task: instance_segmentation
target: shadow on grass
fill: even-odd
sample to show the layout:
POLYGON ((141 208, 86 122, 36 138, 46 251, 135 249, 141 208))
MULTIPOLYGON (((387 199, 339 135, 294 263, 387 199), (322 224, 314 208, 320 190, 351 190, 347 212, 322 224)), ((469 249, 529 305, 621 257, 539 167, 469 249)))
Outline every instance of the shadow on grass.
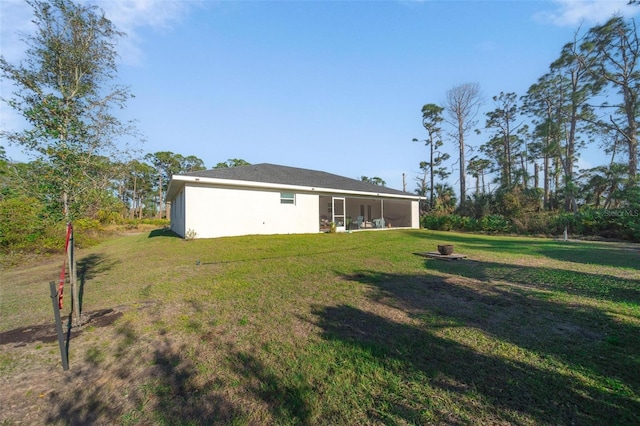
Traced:
POLYGON ((185 356, 186 348, 173 348, 166 341, 164 347, 155 351, 154 355, 155 373, 144 389, 153 396, 154 402, 153 410, 155 419, 162 424, 227 424, 233 419, 241 416, 241 410, 225 397, 224 392, 216 392, 215 389, 220 388, 220 384, 214 381, 202 383, 196 379, 198 372, 196 363, 185 356))
MULTIPOLYGON (((310 388, 286 385, 286 380, 280 377, 254 355, 237 350, 230 343, 217 346, 225 353, 222 364, 205 362, 212 355, 209 348, 177 344, 167 329, 161 328, 153 342, 139 334, 136 323, 127 320, 115 324, 114 333, 108 356, 104 345, 96 345, 85 352, 85 365, 78 369, 78 363, 70 369, 63 386, 54 389, 48 394, 49 412, 46 418, 46 424, 127 424, 206 425, 253 424, 309 424, 311 411, 308 405, 310 388), (266 414, 268 409, 272 419, 266 414)), ((201 335, 203 340, 210 342, 211 336, 201 335)))
POLYGON ((631 245, 627 243, 622 243, 614 245, 610 244, 592 244, 580 242, 569 243, 559 242, 553 245, 545 245, 539 248, 537 251, 547 257, 557 260, 578 263, 627 268, 640 269, 640 245, 631 245))
POLYGON ((160 228, 162 229, 157 229, 150 232, 148 238, 162 237, 177 238, 181 238, 180 236, 168 228, 160 228))
POLYGON ((459 245, 455 252, 461 252, 465 249, 473 249, 499 252, 504 253, 520 253, 524 255, 540 255, 557 260, 577 263, 629 268, 637 268, 640 263, 640 245, 628 243, 604 243, 585 241, 563 241, 551 239, 530 239, 506 236, 489 236, 473 234, 448 233, 439 231, 435 234, 429 231, 409 231, 408 234, 418 238, 426 240, 425 251, 435 251, 437 244, 448 243, 459 245), (433 241, 430 245, 429 241, 433 241))
POLYGON ((565 293, 569 295, 588 297, 600 300, 607 300, 640 306, 640 280, 627 279, 605 274, 596 274, 556 268, 514 265, 495 262, 471 261, 445 262, 438 260, 426 260, 425 264, 428 269, 435 270, 443 273, 475 279, 487 282, 497 282, 504 281, 532 289, 565 293))
MULTIPOLYGON (((481 288, 455 283, 443 278, 418 275, 384 274, 373 271, 363 271, 346 279, 372 286, 372 300, 407 312, 420 325, 400 323, 350 306, 326 307, 315 312, 325 339, 338 341, 368 351, 408 382, 415 371, 428 377, 428 385, 456 395, 457 403, 474 410, 499 416, 499 421, 522 423, 521 414, 540 424, 638 424, 640 420, 640 379, 637 375, 640 365, 637 355, 640 345, 636 326, 618 321, 599 310, 553 303, 516 290, 485 286, 481 288), (436 335, 443 328, 463 327, 467 330, 481 330, 472 344, 436 335), (499 348, 506 343, 528 350, 528 355, 499 348), (612 335, 620 336, 617 342, 607 339, 612 335)), ((403 416, 408 423, 421 422, 416 417, 420 407, 413 407, 411 411, 390 413, 403 416)), ((436 422, 452 422, 445 411, 436 414, 436 422)), ((464 422, 463 417, 454 419, 453 423, 464 422)), ((467 412, 473 419, 477 413, 467 412)))
POLYGON ((93 367, 70 372, 65 385, 72 389, 55 389, 49 394, 50 412, 46 420, 48 424, 54 423, 87 425, 92 424, 215 424, 224 425, 244 416, 243 409, 230 400, 221 389, 222 385, 218 381, 198 381, 198 365, 186 355, 186 347, 175 347, 165 339, 159 342, 151 357, 151 365, 140 361, 141 356, 134 348, 139 339, 129 323, 123 323, 118 329, 119 340, 116 357, 119 361, 117 366, 104 366, 99 363, 104 357, 97 348, 87 352, 87 359, 93 367))
MULTIPOLYGON (((367 410, 370 421, 379 422, 385 418, 393 419, 398 423, 421 424, 430 419, 433 423, 464 424, 466 418, 482 419, 482 412, 493 412, 493 421, 497 423, 519 424, 521 414, 529 415, 534 421, 571 424, 576 421, 576 414, 571 406, 562 408, 563 402, 549 400, 536 389, 532 389, 532 385, 571 391, 579 383, 563 379, 547 372, 541 371, 524 364, 484 355, 454 341, 438 337, 427 330, 405 324, 394 322, 386 318, 348 306, 328 307, 315 313, 321 318, 318 324, 324 331, 322 336, 328 340, 336 340, 354 348, 354 352, 375 358, 387 371, 391 370, 403 382, 414 388, 434 387, 436 393, 447 392, 452 405, 459 406, 456 414, 447 411, 445 406, 439 406, 436 402, 429 406, 416 406, 411 403, 411 395, 384 394, 378 395, 373 406, 367 410), (467 410, 473 400, 476 412, 467 410), (426 383, 416 383, 416 377, 424 379, 426 383), (420 417, 428 411, 428 418, 420 417), (400 405, 395 401, 408 401, 400 405)), ((583 397, 575 394, 582 404, 587 404, 583 397)), ((369 378, 360 377, 364 385, 369 378)), ((353 368, 347 363, 344 368, 353 368)), ((443 400, 448 396, 440 395, 443 400)))
POLYGON ((250 383, 246 388, 251 394, 266 403, 274 419, 280 424, 310 424, 311 410, 309 403, 311 390, 311 386, 303 386, 297 387, 288 385, 254 356, 246 353, 236 352, 231 357, 232 368, 250 383))
POLYGON ((77 270, 79 285, 79 304, 80 312, 82 312, 83 300, 84 292, 87 281, 91 280, 97 275, 108 271, 117 263, 113 261, 109 261, 105 255, 101 254, 91 254, 80 259, 77 263, 77 270))

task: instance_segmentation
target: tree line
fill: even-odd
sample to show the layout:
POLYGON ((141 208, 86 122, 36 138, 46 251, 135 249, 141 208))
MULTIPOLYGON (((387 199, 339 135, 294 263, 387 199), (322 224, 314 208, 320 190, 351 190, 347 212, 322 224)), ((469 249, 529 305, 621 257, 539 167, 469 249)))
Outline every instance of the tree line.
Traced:
MULTIPOLYGON (((52 250, 60 249, 59 228, 70 216, 77 225, 95 229, 105 225, 143 222, 150 219, 164 219, 168 217, 168 206, 165 202, 165 194, 172 175, 207 169, 203 160, 193 155, 186 156, 168 151, 149 153, 140 158, 124 162, 97 155, 83 171, 83 179, 75 183, 73 195, 68 198, 67 205, 59 195, 61 191, 55 166, 45 161, 11 162, 5 157, 4 150, 0 148, 0 248, 18 250, 31 246, 31 242, 38 242, 46 252, 49 243, 52 250), (44 240, 51 235, 51 241, 44 240)), ((230 159, 219 163, 210 168, 232 167, 250 164, 243 159, 230 159)), ((157 224, 163 223, 150 221, 157 224)))
MULTIPOLYGON (((498 215, 521 220, 527 212, 581 212, 586 205, 596 209, 629 208, 639 205, 637 127, 640 76, 637 67, 640 51, 635 22, 615 15, 606 23, 579 34, 562 48, 559 56, 523 96, 508 92, 493 96, 494 109, 484 115, 485 142, 478 147, 469 146, 468 137, 478 130, 480 108, 484 101, 477 82, 450 88, 443 105, 425 104, 422 109, 422 123, 427 133, 428 160, 421 161, 417 192, 426 197, 423 212, 456 213, 480 222, 452 220, 459 227, 472 230, 479 222, 495 228, 506 229, 498 215), (576 162, 584 148, 598 146, 606 155, 607 162, 587 170, 577 170, 576 162), (455 145, 460 199, 445 181, 451 174, 445 163, 453 158, 441 148, 448 143, 455 145)), ((122 36, 98 7, 65 0, 27 0, 33 11, 34 33, 23 37, 26 46, 25 59, 13 64, 0 55, 0 79, 13 85, 12 95, 0 99, 27 121, 24 130, 0 129, 0 139, 27 151, 33 160, 21 164, 10 161, 0 145, 0 247, 4 250, 59 250, 59 227, 72 222, 92 230, 101 224, 166 218, 165 194, 171 175, 206 169, 203 161, 195 156, 163 151, 142 155, 133 149, 142 140, 134 121, 123 120, 112 111, 124 109, 132 96, 128 87, 113 83, 117 75, 116 44, 122 36)), ((242 159, 230 159, 212 166, 216 168, 249 164, 242 159)), ((360 176, 361 180, 384 186, 385 182, 378 177, 360 176)), ((634 238, 640 239, 640 225, 627 220, 625 225, 637 227, 634 238)))
MULTIPOLYGON (((100 8, 67 0, 29 0, 36 31, 24 36, 25 59, 13 64, 0 55, 0 79, 13 85, 12 96, 0 99, 27 121, 24 130, 0 129, 0 139, 21 148, 31 156, 31 161, 18 163, 8 160, 4 148, 0 145, 0 248, 8 251, 23 250, 60 250, 59 229, 69 222, 87 230, 97 230, 101 225, 167 217, 165 194, 172 175, 206 169, 204 162, 196 156, 164 151, 142 155, 131 146, 139 145, 143 138, 136 129, 135 122, 122 120, 112 111, 124 109, 132 95, 128 87, 113 83, 117 74, 117 42, 124 34, 118 31, 100 8)), ((240 159, 230 159, 212 166, 218 168, 250 164, 240 159)), ((91 232, 82 232, 76 241, 81 243, 90 237, 91 232)))
POLYGON ((501 92, 491 98, 493 109, 481 116, 479 112, 485 101, 477 83, 468 83, 450 89, 441 105, 429 102, 422 107, 422 122, 428 138, 422 140, 428 148, 428 159, 420 163, 417 193, 426 197, 425 212, 454 213, 477 218, 491 214, 500 214, 511 217, 533 212, 571 212, 575 214, 586 209, 628 209, 632 212, 640 203, 640 191, 638 187, 638 120, 640 97, 640 42, 634 20, 615 15, 605 23, 575 34, 574 38, 563 46, 557 59, 549 65, 549 71, 543 75, 522 95, 512 92, 501 92), (441 148, 448 143, 456 147, 454 158, 458 172, 458 200, 452 187, 445 182, 451 173, 444 163, 450 158, 441 148), (599 149, 603 163, 587 169, 577 169, 578 158, 587 149, 599 149), (484 143, 471 147, 467 141, 472 131, 484 135, 484 143))

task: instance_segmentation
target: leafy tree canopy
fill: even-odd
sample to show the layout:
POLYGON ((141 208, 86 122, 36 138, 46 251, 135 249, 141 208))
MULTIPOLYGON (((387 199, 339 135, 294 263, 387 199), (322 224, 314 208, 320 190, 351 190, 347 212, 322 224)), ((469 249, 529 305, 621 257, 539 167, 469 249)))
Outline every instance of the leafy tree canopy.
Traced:
POLYGON ((86 208, 83 196, 97 188, 89 175, 100 155, 114 158, 122 152, 119 146, 122 136, 136 134, 131 123, 123 123, 110 111, 122 108, 131 96, 127 87, 111 84, 117 74, 116 59, 116 42, 124 34, 118 32, 100 9, 75 3, 69 0, 29 0, 28 4, 32 7, 36 32, 23 37, 26 46, 25 59, 16 64, 10 63, 0 55, 0 77, 14 84, 15 89, 11 98, 1 99, 26 119, 28 126, 25 130, 0 130, 0 136, 12 144, 20 145, 37 158, 50 164, 54 171, 50 177, 59 188, 67 219, 82 213, 69 210, 70 204, 86 208))
POLYGON ((383 188, 386 184, 386 183, 382 178, 378 177, 372 177, 362 176, 360 177, 361 181, 371 183, 379 186, 383 186, 383 188))
POLYGON ((215 169, 226 168, 242 166, 246 165, 250 165, 250 163, 242 159, 237 159, 233 158, 235 159, 229 159, 225 162, 220 162, 216 164, 216 166, 212 167, 215 169))

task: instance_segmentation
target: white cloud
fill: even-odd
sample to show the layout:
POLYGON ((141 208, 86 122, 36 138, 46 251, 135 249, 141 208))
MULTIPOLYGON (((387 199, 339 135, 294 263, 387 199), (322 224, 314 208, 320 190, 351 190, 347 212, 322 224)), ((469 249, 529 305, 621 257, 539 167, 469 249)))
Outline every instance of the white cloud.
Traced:
POLYGON ((162 1, 152 0, 131 0, 125 1, 97 0, 96 4, 105 11, 106 17, 111 20, 119 31, 125 32, 127 36, 119 41, 118 51, 123 61, 129 64, 135 64, 143 61, 143 53, 141 48, 142 38, 139 32, 145 29, 151 29, 157 31, 170 30, 175 23, 180 22, 193 7, 200 4, 194 1, 166 0, 162 1))
POLYGON ((602 23, 610 18, 614 14, 619 13, 625 16, 632 16, 640 12, 640 6, 629 5, 627 0, 554 0, 551 2, 557 6, 552 10, 540 12, 534 16, 537 21, 565 27, 577 27, 583 23, 592 25, 602 23))
MULTIPOLYGON (((140 32, 146 29, 161 31, 171 29, 174 24, 181 21, 189 12, 192 8, 201 5, 196 1, 166 0, 161 1, 153 0, 129 0, 123 1, 103 0, 85 1, 86 4, 94 4, 104 10, 106 17, 112 21, 118 30, 127 33, 127 37, 122 39, 118 47, 120 56, 124 63, 139 63, 143 57, 140 32)), ((32 20, 32 8, 23 0, 0 0, 0 51, 8 61, 13 62, 22 58, 25 47, 24 43, 20 40, 20 34, 30 34, 35 28, 32 20)))

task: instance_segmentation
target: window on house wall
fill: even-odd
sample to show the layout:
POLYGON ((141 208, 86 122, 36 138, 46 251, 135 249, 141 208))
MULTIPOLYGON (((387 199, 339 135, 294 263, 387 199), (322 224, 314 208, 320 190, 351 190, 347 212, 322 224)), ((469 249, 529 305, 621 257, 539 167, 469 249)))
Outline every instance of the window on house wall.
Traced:
POLYGON ((282 192, 281 194, 280 192, 280 200, 281 204, 295 204, 295 193, 286 193, 282 192))

